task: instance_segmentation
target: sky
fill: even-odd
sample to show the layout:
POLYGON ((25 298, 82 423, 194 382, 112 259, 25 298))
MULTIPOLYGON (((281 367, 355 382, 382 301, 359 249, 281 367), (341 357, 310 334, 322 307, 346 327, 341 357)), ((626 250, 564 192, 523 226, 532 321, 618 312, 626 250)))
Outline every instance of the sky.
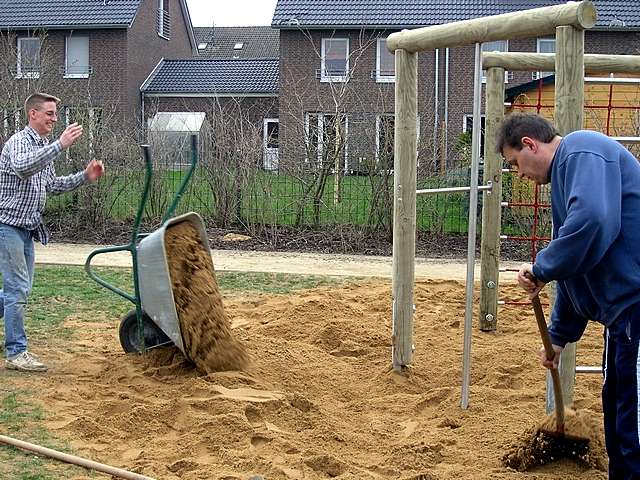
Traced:
POLYGON ((189 10, 193 26, 247 26, 270 25, 277 0, 187 0, 189 10))

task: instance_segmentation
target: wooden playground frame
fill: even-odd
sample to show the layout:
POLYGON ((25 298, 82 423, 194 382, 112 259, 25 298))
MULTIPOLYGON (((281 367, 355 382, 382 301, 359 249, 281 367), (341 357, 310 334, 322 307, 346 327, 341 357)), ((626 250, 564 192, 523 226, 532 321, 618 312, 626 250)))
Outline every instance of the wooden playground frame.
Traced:
MULTIPOLYGON (((393 265, 392 295, 393 335, 392 362, 393 368, 399 370, 411 364, 413 353, 413 316, 415 308, 413 300, 416 217, 416 170, 417 58, 418 52, 439 48, 475 44, 474 107, 474 126, 480 126, 481 66, 480 43, 507 39, 536 37, 556 33, 555 69, 556 73, 556 126, 562 134, 581 128, 584 91, 583 84, 584 60, 584 30, 595 26, 596 10, 591 1, 582 1, 422 28, 391 34, 387 40, 388 49, 395 53, 396 75, 395 98, 393 265)), ((480 128, 473 128, 468 243, 466 303, 464 330, 462 392, 461 406, 468 409, 469 397, 472 309, 474 276, 480 128)), ((493 137, 504 113, 504 74, 498 79, 500 67, 494 67, 487 81, 487 92, 500 97, 500 112, 492 112, 492 123, 488 122, 489 106, 485 126, 485 138, 493 137)), ((485 206, 494 216, 500 212, 500 186, 487 195, 494 203, 485 206)), ((502 161, 495 155, 500 167, 502 161)), ((497 179, 501 178, 501 169, 497 179)))

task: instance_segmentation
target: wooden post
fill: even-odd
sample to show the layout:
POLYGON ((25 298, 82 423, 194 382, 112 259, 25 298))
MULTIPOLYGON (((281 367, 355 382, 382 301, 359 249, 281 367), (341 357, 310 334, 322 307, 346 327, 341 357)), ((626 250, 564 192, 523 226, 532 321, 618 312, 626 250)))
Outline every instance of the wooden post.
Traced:
POLYGON ((417 173, 416 167, 417 157, 417 54, 398 49, 395 53, 396 76, 395 101, 394 184, 393 266, 392 292, 393 308, 393 337, 392 360, 393 368, 398 370, 411 363, 413 355, 413 319, 414 309, 413 298, 415 263, 416 199, 417 173))
POLYGON ((491 180, 493 188, 491 192, 485 192, 483 199, 481 243, 481 272, 480 315, 479 324, 481 330, 486 331, 495 330, 497 323, 497 311, 499 276, 500 245, 501 209, 502 194, 501 188, 503 157, 495 151, 496 133, 504 118, 504 102, 505 88, 504 84, 505 70, 501 68, 491 68, 487 70, 485 120, 484 167, 483 184, 491 180))
MULTIPOLYGON (((555 112, 555 125, 561 136, 583 128, 584 90, 584 31, 565 26, 557 28, 556 37, 556 55, 555 112)), ((561 356, 560 374, 565 404, 569 405, 573 402, 575 382, 576 350, 576 343, 566 344, 561 356)), ((547 390, 547 411, 553 403, 553 388, 550 388, 550 375, 548 375, 547 390)))
POLYGON ((506 39, 527 38, 535 38, 540 36, 553 34, 557 26, 570 25, 579 28, 590 28, 595 25, 596 17, 596 9, 591 1, 582 1, 508 13, 504 14, 403 31, 391 34, 387 40, 387 46, 391 52, 401 48, 409 52, 416 52, 444 47, 451 47, 506 39))

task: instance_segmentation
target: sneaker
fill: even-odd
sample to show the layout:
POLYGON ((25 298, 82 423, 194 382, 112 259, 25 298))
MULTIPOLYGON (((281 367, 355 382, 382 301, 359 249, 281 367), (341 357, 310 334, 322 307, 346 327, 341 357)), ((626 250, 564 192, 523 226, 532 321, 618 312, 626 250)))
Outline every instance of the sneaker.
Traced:
POLYGON ((13 357, 6 359, 5 365, 7 369, 29 372, 40 372, 47 371, 48 367, 29 352, 25 351, 13 357))

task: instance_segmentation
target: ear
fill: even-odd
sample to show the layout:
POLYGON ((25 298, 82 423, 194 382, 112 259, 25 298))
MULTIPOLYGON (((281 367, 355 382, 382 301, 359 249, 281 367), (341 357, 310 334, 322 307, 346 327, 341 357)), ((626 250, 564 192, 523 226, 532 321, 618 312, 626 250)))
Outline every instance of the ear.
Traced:
POLYGON ((521 143, 524 149, 526 147, 530 149, 535 153, 536 152, 538 148, 538 144, 536 140, 531 137, 526 136, 521 138, 521 143))

